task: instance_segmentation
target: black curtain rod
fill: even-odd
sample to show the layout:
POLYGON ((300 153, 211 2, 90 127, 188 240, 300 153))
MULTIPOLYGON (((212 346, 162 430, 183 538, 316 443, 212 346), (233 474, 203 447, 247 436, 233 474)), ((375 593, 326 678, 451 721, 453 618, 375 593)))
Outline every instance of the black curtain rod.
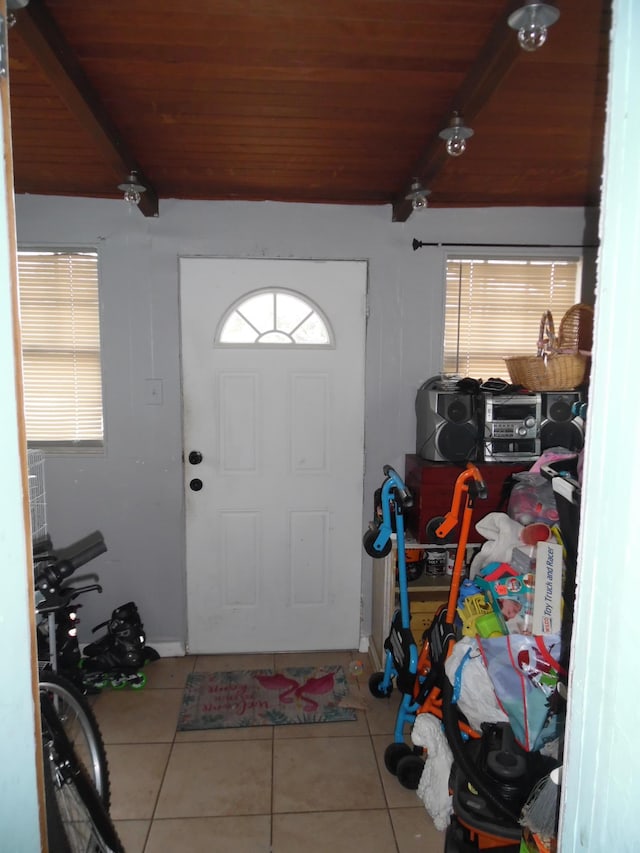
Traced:
POLYGON ((493 243, 489 244, 475 243, 453 243, 435 242, 431 243, 420 241, 414 238, 412 244, 413 250, 423 247, 449 247, 472 248, 544 248, 552 249, 569 248, 573 249, 598 248, 600 244, 514 244, 497 244, 493 243))

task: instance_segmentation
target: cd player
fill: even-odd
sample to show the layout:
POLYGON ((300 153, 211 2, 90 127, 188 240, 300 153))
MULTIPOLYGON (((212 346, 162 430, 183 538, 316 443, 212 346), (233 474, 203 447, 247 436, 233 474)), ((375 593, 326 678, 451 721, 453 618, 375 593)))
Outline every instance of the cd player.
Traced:
POLYGON ((484 426, 483 457, 484 461, 496 461, 503 462, 536 460, 541 454, 540 428, 542 416, 542 394, 530 392, 509 395, 484 393, 484 426))

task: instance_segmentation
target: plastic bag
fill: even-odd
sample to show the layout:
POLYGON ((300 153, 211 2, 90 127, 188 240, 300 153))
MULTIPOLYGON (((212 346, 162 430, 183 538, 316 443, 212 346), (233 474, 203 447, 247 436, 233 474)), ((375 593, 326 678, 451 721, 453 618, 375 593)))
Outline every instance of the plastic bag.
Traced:
POLYGON ((508 504, 507 513, 509 517, 524 526, 540 522, 552 526, 558 522, 559 516, 557 510, 554 492, 551 482, 538 473, 524 472, 514 475, 515 484, 511 491, 508 504))
POLYGON ((559 737, 562 721, 556 709, 559 674, 566 675, 557 660, 560 653, 560 635, 530 635, 510 634, 502 637, 477 638, 499 704, 507 715, 516 740, 527 751, 539 751, 547 742, 559 737))
POLYGON ((543 466, 567 460, 576 460, 577 453, 560 446, 556 446, 544 450, 538 459, 529 470, 530 473, 539 473, 543 466))

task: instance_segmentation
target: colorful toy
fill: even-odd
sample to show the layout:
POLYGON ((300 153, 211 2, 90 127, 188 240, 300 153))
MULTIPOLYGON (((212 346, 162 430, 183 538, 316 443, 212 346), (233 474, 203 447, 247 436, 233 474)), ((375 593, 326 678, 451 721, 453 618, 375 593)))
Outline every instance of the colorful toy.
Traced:
POLYGON ((464 636, 474 637, 478 634, 477 623, 478 618, 493 613, 492 608, 482 593, 466 597, 462 606, 457 608, 457 612, 462 624, 461 634, 464 636))

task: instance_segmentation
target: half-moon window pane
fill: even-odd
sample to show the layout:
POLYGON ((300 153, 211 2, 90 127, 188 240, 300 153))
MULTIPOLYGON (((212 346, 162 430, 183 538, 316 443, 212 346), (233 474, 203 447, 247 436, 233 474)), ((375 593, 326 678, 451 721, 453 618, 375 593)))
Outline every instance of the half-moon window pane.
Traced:
POLYGON ((277 299, 277 327, 290 332, 297 328, 309 315, 314 313, 313 309, 303 300, 291 294, 283 294, 283 298, 277 299))
POLYGON ((284 344, 326 346, 330 346, 332 342, 329 326, 318 308, 298 294, 283 290, 265 290, 250 295, 231 308, 221 324, 218 343, 227 344, 237 344, 280 345, 284 344))
POLYGON ((248 298, 239 306, 236 309, 248 322, 252 324, 257 331, 262 332, 275 327, 275 295, 272 293, 265 292, 248 298))
POLYGON ((320 317, 316 314, 312 314, 299 326, 295 333, 297 342, 302 343, 321 343, 328 344, 329 342, 326 328, 320 317))
POLYGON ((290 337, 282 332, 276 331, 269 331, 263 335, 259 338, 258 343, 290 343, 291 341, 290 337))
POLYGON ((238 343, 250 343, 254 341, 256 337, 256 329, 243 317, 239 313, 235 312, 227 319, 223 332, 228 340, 238 343))

